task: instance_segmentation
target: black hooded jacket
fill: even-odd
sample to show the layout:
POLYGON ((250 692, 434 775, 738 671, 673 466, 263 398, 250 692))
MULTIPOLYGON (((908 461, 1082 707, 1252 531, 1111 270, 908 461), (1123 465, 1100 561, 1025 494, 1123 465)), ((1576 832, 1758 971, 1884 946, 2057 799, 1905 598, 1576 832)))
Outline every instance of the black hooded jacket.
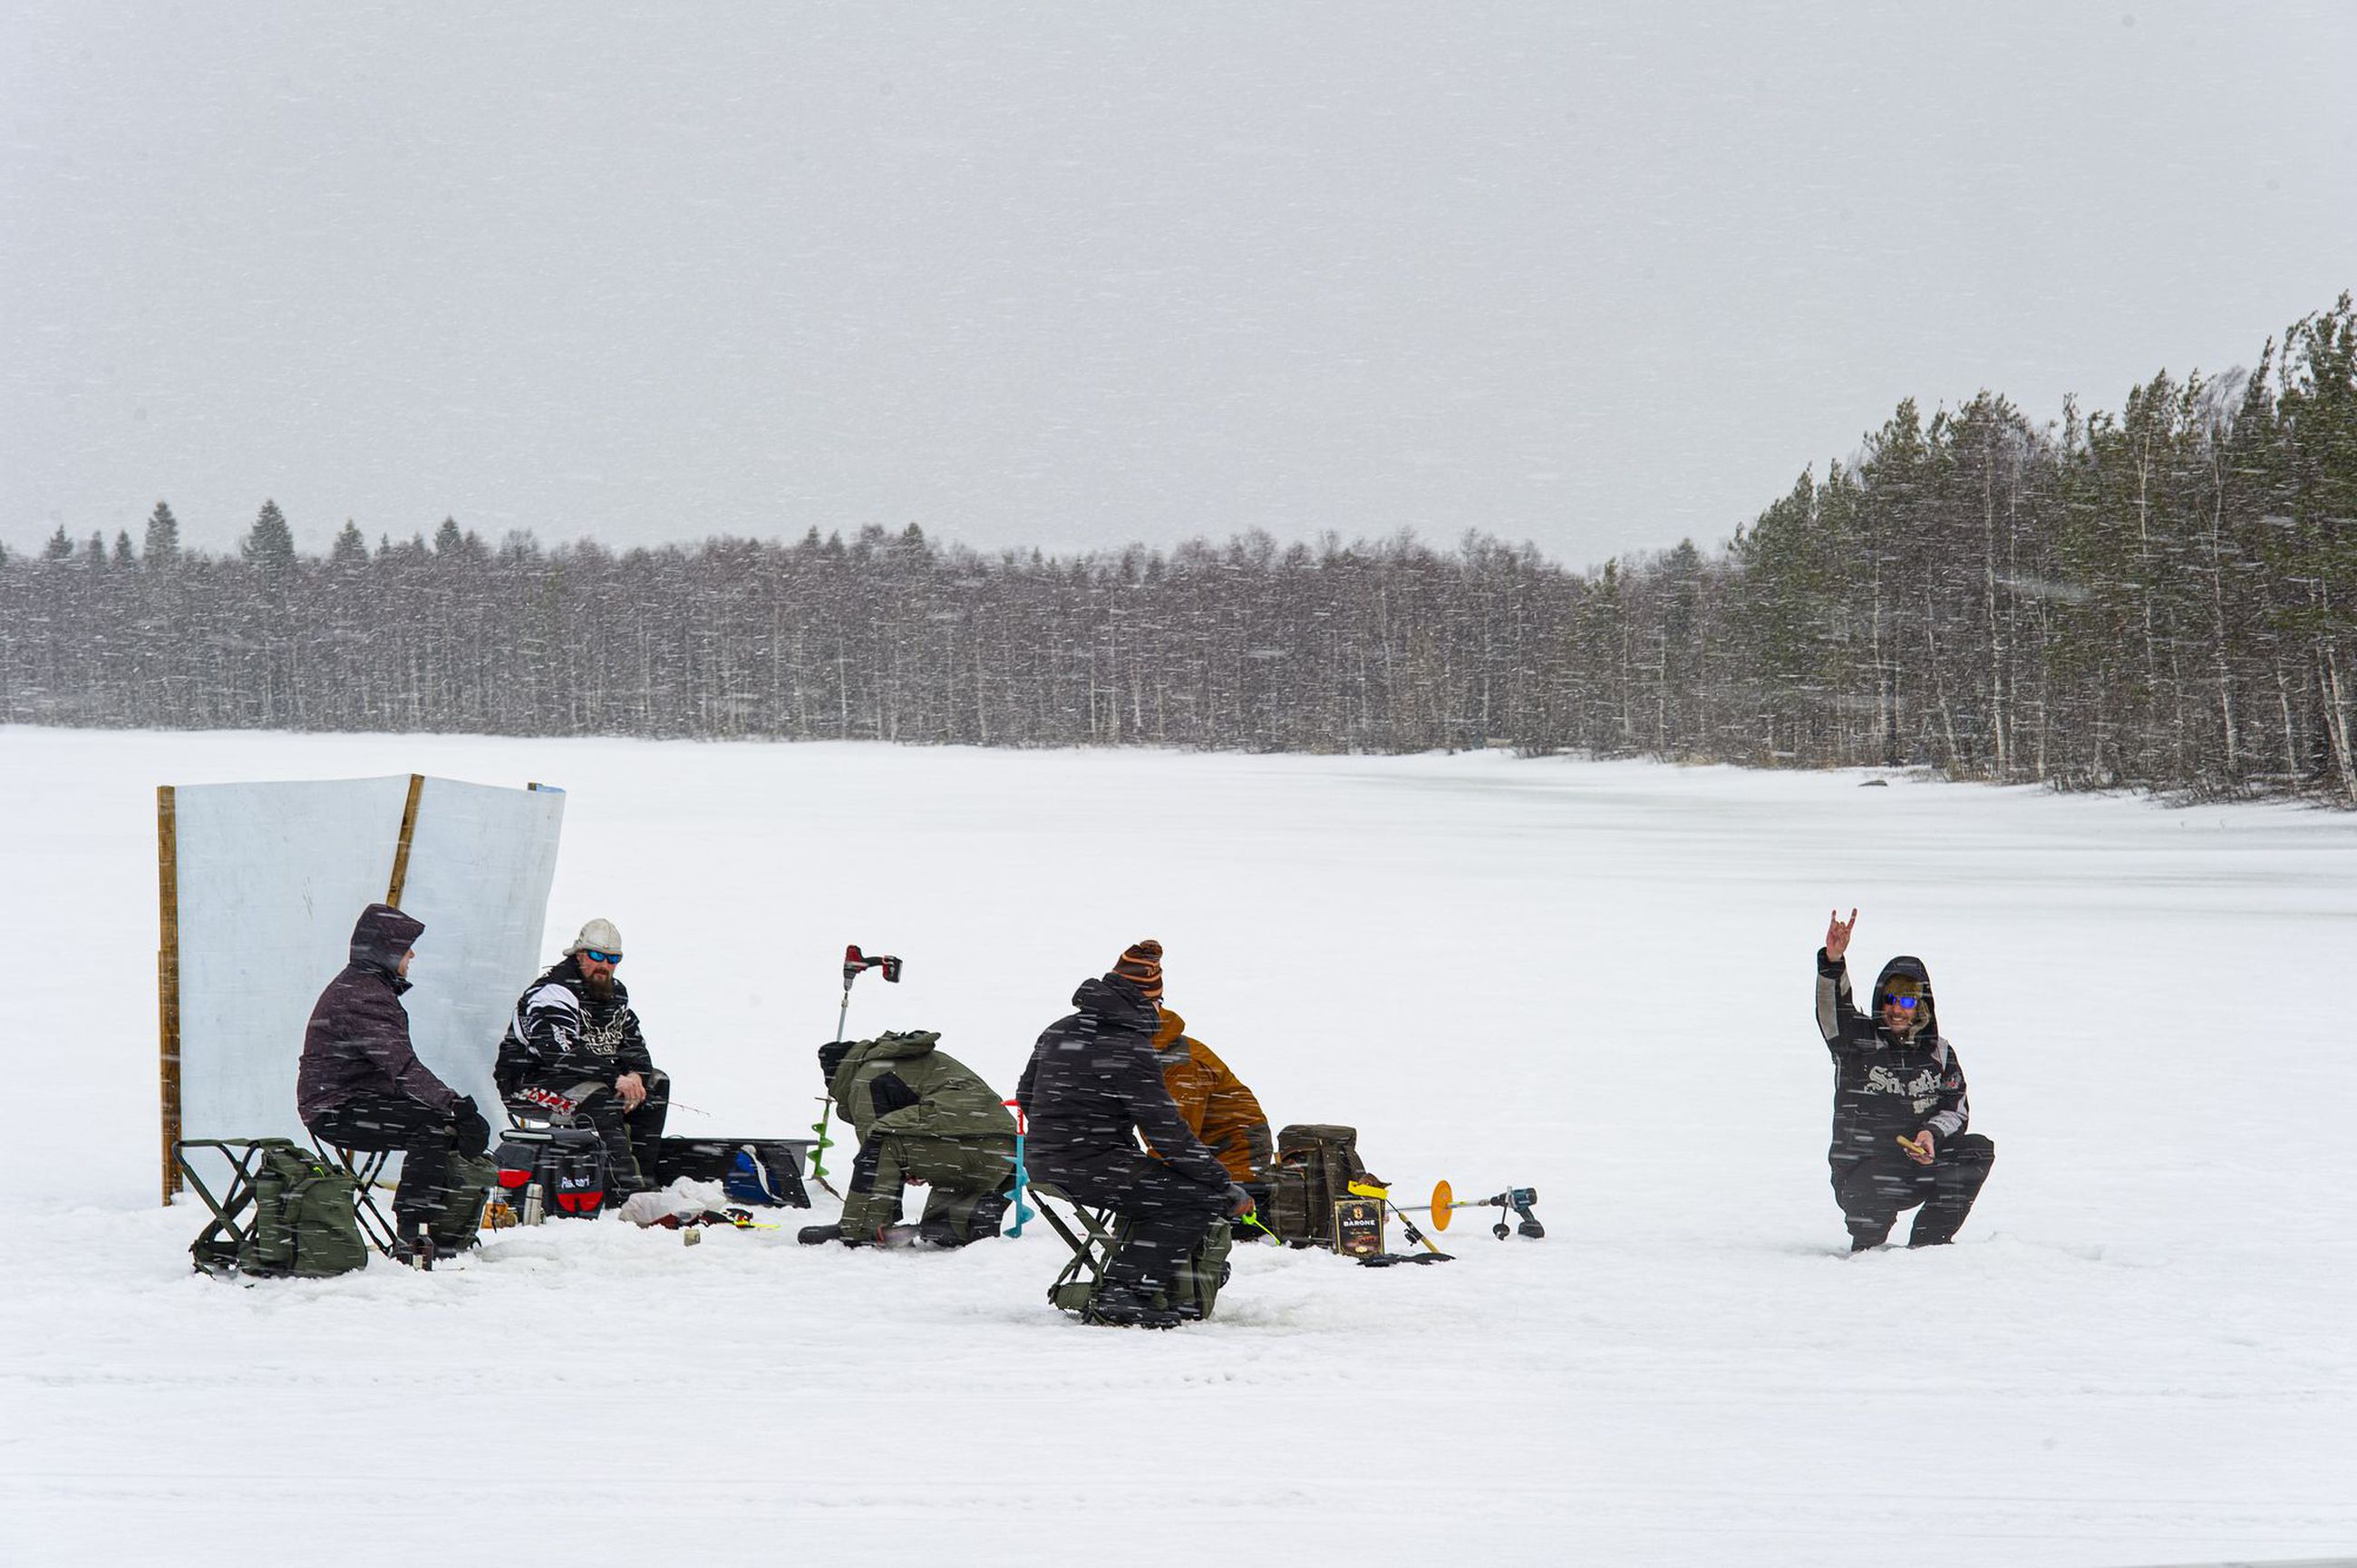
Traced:
POLYGON ((1223 1190, 1232 1180, 1223 1165, 1190 1132, 1169 1094, 1152 1044, 1159 1013, 1135 984, 1116 976, 1084 981, 1072 996, 1077 1012, 1052 1024, 1040 1036, 1018 1085, 1017 1098, 1027 1117, 1026 1164, 1036 1175, 1053 1183, 1127 1170, 1142 1155, 1135 1135, 1140 1133, 1177 1176, 1223 1190))
POLYGON ((627 1073, 650 1074, 655 1070, 626 985, 615 978, 609 997, 593 995, 575 957, 568 954, 538 977, 520 997, 496 1056, 495 1080, 502 1096, 512 1096, 525 1089, 545 1089, 563 1092, 584 1082, 613 1083, 627 1073))
POLYGON ((1921 960, 1905 954, 1891 960, 1878 977, 1867 1012, 1855 1005, 1846 962, 1829 959, 1822 948, 1817 952, 1816 1016, 1836 1071, 1830 1160, 1836 1172, 1869 1155, 1893 1153, 1898 1139, 1930 1130, 1942 1146, 1967 1129, 1969 1115, 1966 1079, 1951 1045, 1942 1036, 1928 971, 1921 960), (1923 1020, 1910 1039, 1893 1036, 1878 1020, 1878 998, 1886 985, 1899 975, 1914 979, 1921 989, 1923 1020))
POLYGON ((425 929, 421 922, 388 905, 375 904, 365 909, 353 928, 348 964, 322 992, 308 1020, 297 1077, 296 1109, 307 1125, 321 1113, 359 1097, 406 1097, 443 1112, 456 1111, 462 1098, 419 1061, 412 1048, 407 1015, 398 999, 410 986, 397 972, 400 961, 425 929))

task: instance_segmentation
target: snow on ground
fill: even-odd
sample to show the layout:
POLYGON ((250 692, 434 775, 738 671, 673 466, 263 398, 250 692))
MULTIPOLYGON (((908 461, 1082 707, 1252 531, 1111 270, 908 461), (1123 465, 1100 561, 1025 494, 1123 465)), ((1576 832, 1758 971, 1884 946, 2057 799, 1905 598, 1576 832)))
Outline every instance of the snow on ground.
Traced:
MULTIPOLYGON (((0 729, 0 952, 5 952, 7 1131, 0 1144, 0 1563, 242 1563, 262 1548, 364 1563, 528 1552, 533 1563, 1182 1561, 1677 1564, 2116 1564, 2357 1551, 2357 1401, 2347 991, 2357 918, 2357 819, 2279 806, 2185 810, 2018 790, 1501 757, 1314 758, 399 737, 84 733, 0 729), (608 1221, 505 1233, 459 1267, 241 1286, 189 1273, 198 1210, 156 1208, 155 785, 412 772, 571 789, 549 943, 594 913, 620 924, 633 993, 683 1101, 675 1130, 795 1132, 814 1115, 813 1047, 833 1035, 844 943, 902 954, 906 982, 855 993, 851 1033, 923 1026, 1009 1092, 1036 1033, 1137 936, 1168 943, 1171 1001, 1286 1120, 1356 1122, 1372 1165, 1399 1188, 1537 1187, 1547 1239, 1495 1242, 1473 1216, 1449 1232, 1455 1263, 1369 1272, 1327 1255, 1242 1249, 1217 1322, 1163 1335, 1077 1327, 1042 1301, 1062 1249, 1043 1228, 951 1256, 802 1251, 785 1230, 712 1235, 702 1246, 608 1221), (1907 950, 1928 959, 1998 1165, 1958 1247, 1847 1258, 1824 1176, 1829 1070, 1811 1022, 1810 957, 1834 906, 1861 908, 1857 967, 1907 950)), ((429 931, 414 978, 435 983, 429 931)))

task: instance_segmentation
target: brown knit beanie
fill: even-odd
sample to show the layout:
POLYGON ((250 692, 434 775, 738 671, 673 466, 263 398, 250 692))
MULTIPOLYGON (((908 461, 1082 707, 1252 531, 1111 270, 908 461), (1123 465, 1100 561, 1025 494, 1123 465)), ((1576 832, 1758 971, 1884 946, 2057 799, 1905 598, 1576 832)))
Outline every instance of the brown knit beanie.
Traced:
POLYGON ((1158 1002, 1163 993, 1162 946, 1157 940, 1147 939, 1134 944, 1124 952, 1112 970, 1111 976, 1127 981, 1138 987, 1147 1000, 1158 1002))

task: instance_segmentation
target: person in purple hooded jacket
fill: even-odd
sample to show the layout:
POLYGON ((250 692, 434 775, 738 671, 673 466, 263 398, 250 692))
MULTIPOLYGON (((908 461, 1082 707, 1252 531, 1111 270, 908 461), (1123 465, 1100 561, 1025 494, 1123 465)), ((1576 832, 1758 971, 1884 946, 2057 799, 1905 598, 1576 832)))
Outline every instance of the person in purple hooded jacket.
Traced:
POLYGON ((412 1256, 432 1244, 427 1226, 448 1199, 448 1170, 453 1148, 479 1157, 488 1146, 490 1129, 471 1097, 457 1094, 418 1059, 411 1044, 408 1016, 399 999, 411 984, 405 977, 423 923, 389 905, 373 903, 360 915, 351 936, 350 963, 325 987, 308 1019, 297 1078, 297 1111, 306 1127, 323 1141, 350 1150, 399 1150, 404 1158, 393 1205, 400 1246, 412 1256))

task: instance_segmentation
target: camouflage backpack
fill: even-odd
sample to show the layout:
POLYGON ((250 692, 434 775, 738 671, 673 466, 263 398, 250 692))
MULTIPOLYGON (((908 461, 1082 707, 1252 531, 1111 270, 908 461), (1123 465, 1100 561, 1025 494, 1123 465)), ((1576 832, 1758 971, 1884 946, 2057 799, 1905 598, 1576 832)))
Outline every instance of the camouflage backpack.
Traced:
POLYGON ((1355 1152, 1356 1129, 1335 1124, 1293 1124, 1280 1130, 1264 1224, 1279 1239, 1293 1246, 1332 1246, 1333 1204, 1347 1197, 1351 1181, 1377 1184, 1355 1152))

